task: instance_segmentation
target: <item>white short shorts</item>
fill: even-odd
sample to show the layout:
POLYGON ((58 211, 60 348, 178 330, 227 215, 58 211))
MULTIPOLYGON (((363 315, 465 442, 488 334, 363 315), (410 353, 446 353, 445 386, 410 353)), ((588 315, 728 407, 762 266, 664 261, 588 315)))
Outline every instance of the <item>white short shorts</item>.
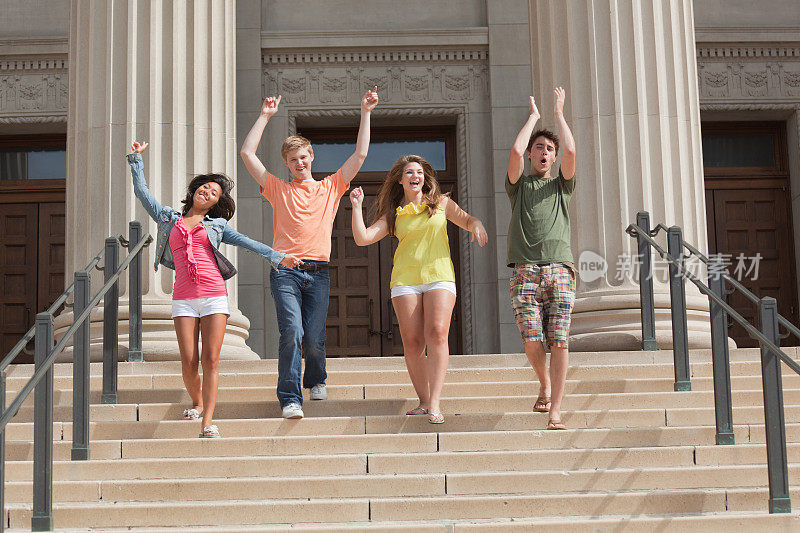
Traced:
POLYGON ((402 295, 417 294, 421 295, 431 290, 438 289, 443 289, 448 291, 457 296, 456 286, 454 282, 450 281, 440 281, 434 283, 415 285, 399 285, 391 288, 391 297, 394 298, 402 295))
POLYGON ((230 316, 229 304, 227 296, 220 296, 216 297, 211 297, 190 299, 176 300, 172 300, 172 318, 182 316, 196 317, 198 318, 213 314, 224 314, 230 316))

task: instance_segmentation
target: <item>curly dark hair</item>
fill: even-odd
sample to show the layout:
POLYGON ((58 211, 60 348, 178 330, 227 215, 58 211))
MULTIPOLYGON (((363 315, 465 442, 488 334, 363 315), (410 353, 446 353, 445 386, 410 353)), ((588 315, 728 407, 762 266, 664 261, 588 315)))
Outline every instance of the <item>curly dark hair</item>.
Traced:
POLYGON ((198 188, 207 183, 213 182, 219 185, 222 191, 217 202, 206 214, 212 218, 224 218, 229 221, 234 215, 236 209, 234 200, 231 194, 234 184, 232 180, 223 174, 212 173, 197 176, 192 179, 188 185, 186 197, 182 201, 183 207, 182 212, 185 216, 193 205, 193 197, 198 188))
POLYGON ((545 129, 540 129, 533 133, 530 138, 527 148, 527 151, 530 152, 532 147, 535 140, 540 137, 544 137, 554 143, 556 155, 558 154, 559 148, 559 137, 553 132, 549 130, 545 129))

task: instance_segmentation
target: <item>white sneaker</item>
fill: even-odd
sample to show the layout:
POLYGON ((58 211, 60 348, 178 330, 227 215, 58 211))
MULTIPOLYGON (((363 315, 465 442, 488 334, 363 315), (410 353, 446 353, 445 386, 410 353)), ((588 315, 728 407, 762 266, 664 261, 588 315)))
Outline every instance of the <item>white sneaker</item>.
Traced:
POLYGON ((282 408, 282 414, 283 418, 288 419, 299 419, 303 418, 304 414, 302 410, 300 405, 296 403, 291 403, 282 408))
POLYGON ((311 388, 310 392, 310 396, 309 396, 311 400, 326 400, 328 396, 327 393, 325 384, 317 384, 311 388))

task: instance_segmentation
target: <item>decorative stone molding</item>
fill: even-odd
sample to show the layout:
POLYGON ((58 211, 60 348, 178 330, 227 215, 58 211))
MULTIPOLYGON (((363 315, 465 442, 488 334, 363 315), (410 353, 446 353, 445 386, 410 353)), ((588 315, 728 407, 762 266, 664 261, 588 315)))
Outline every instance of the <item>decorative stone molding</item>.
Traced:
POLYGON ((488 100, 488 51, 476 48, 468 50, 408 50, 283 52, 277 53, 264 52, 262 56, 263 72, 263 86, 265 94, 281 94, 287 104, 308 105, 342 104, 358 101, 367 89, 377 86, 382 102, 389 104, 399 104, 480 102, 488 100))
POLYGON ((701 103, 705 101, 729 101, 738 99, 751 101, 755 98, 782 101, 797 101, 800 97, 800 46, 755 46, 751 44, 742 43, 719 46, 697 46, 698 81, 701 103))
MULTIPOLYGON (((410 117, 439 116, 456 118, 456 146, 458 162, 457 171, 457 181, 459 202, 465 210, 470 211, 470 200, 468 170, 468 134, 466 124, 466 115, 469 109, 465 106, 404 108, 381 106, 373 112, 373 117, 392 117, 397 116, 410 117)), ((461 260, 460 271, 461 286, 460 293, 462 303, 462 349, 464 353, 472 353, 474 343, 472 333, 474 329, 472 307, 473 303, 471 287, 472 283, 472 249, 467 238, 461 238, 459 242, 459 252, 461 260)), ((295 108, 288 106, 289 136, 297 133, 297 118, 340 117, 351 117, 355 119, 359 116, 359 111, 354 109, 318 108, 295 108)))
POLYGON ((0 59, 0 124, 62 122, 66 122, 68 101, 68 64, 66 58, 22 58, 0 59))

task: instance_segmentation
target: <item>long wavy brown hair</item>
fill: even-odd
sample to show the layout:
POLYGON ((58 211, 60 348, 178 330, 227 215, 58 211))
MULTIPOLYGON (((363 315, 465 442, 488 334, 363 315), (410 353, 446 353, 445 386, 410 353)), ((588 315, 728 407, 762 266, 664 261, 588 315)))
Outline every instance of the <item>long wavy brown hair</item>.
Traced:
POLYGON ((424 173, 424 181, 422 190, 423 196, 423 203, 427 205, 429 218, 435 214, 443 196, 438 182, 436 178, 436 172, 430 163, 422 157, 415 155, 404 155, 397 160, 390 170, 378 194, 374 209, 373 223, 385 215, 390 235, 395 235, 396 208, 403 205, 405 195, 401 180, 405 166, 412 161, 421 165, 424 173))

